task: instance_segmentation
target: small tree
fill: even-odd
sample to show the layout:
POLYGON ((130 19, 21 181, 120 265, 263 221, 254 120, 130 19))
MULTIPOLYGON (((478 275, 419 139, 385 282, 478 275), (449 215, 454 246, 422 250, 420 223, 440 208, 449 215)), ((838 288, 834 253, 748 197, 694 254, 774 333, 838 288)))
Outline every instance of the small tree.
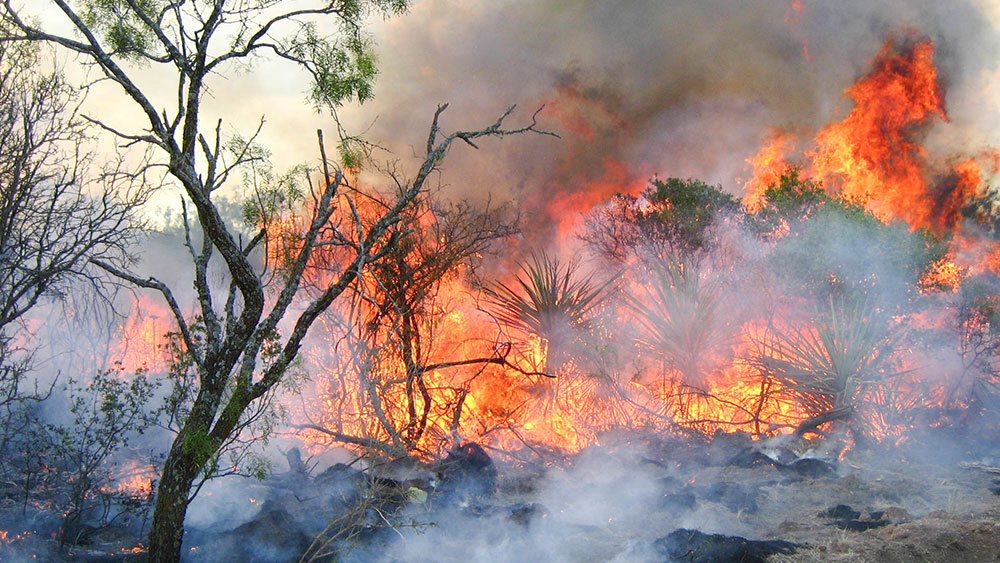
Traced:
POLYGON ((737 199, 719 188, 694 179, 669 178, 665 180, 654 179, 651 184, 639 197, 622 194, 615 195, 607 206, 598 209, 586 219, 587 229, 582 238, 598 256, 620 263, 638 257, 644 261, 695 262, 718 247, 714 229, 719 222, 733 217, 740 218, 743 211, 737 199))
POLYGON ((112 370, 97 373, 86 386, 71 380, 67 386, 69 403, 68 409, 73 421, 68 425, 44 424, 44 430, 52 438, 52 459, 68 469, 68 507, 63 522, 61 542, 74 543, 78 540, 95 496, 110 494, 101 490, 111 486, 111 473, 107 463, 117 450, 128 445, 129 441, 149 428, 156 418, 148 408, 156 385, 148 380, 144 373, 139 373, 129 381, 119 380, 120 374, 112 370))
POLYGON ((718 230, 725 221, 742 222, 744 214, 738 200, 721 189, 693 179, 669 178, 665 180, 654 179, 649 188, 638 197, 616 195, 610 206, 596 212, 587 220, 588 229, 583 237, 593 251, 612 262, 629 264, 631 281, 625 301, 639 325, 638 343, 648 350, 684 383, 703 389, 706 375, 713 363, 725 357, 740 315, 726 306, 729 294, 720 272, 728 266, 718 259, 723 253, 718 230))
POLYGON ((798 427, 800 432, 815 430, 821 424, 835 420, 847 421, 856 430, 864 430, 851 418, 856 409, 891 384, 892 377, 900 374, 896 360, 904 337, 901 324, 894 316, 914 311, 924 304, 919 281, 930 266, 944 255, 945 241, 926 231, 913 231, 903 222, 883 222, 858 204, 828 195, 820 184, 800 178, 797 170, 791 169, 765 192, 763 204, 750 221, 773 244, 766 263, 784 294, 770 314, 767 331, 752 338, 754 345, 749 360, 766 377, 772 377, 781 384, 785 395, 791 397, 811 416, 798 427), (802 316, 788 311, 813 311, 812 315, 802 316))
POLYGON ((446 205, 434 201, 430 194, 413 205, 394 229, 400 230, 399 242, 352 287, 352 298, 329 310, 322 319, 327 330, 324 336, 334 343, 329 352, 317 351, 330 373, 329 391, 321 398, 331 401, 330 417, 322 417, 322 431, 336 438, 386 451, 407 452, 419 448, 439 452, 442 439, 457 428, 469 382, 461 382, 463 368, 479 371, 491 364, 506 365, 504 355, 488 350, 474 356, 454 357, 456 351, 450 348, 443 350, 439 327, 456 307, 446 288, 457 288, 471 281, 483 254, 492 250, 495 242, 516 232, 515 219, 506 207, 477 209, 464 202, 446 205), (457 373, 454 379, 429 383, 429 374, 434 371, 457 373), (355 434, 344 434, 345 425, 355 434))

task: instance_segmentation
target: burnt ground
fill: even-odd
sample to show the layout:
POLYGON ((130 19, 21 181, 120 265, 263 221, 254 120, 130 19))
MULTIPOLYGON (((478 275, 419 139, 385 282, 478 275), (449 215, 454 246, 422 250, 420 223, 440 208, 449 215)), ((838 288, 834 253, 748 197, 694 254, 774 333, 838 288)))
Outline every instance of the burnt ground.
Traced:
MULTIPOLYGON (((190 512, 184 554, 186 561, 298 561, 304 552, 318 561, 668 561, 705 562, 726 561, 815 562, 1000 561, 1000 447, 965 438, 909 440, 903 447, 855 447, 837 459, 842 445, 836 441, 761 443, 730 434, 705 442, 632 435, 605 438, 607 443, 547 464, 515 464, 492 460, 486 451, 473 445, 458 450, 446 461, 429 464, 408 460, 374 465, 369 472, 342 465, 279 473, 262 482, 229 478, 204 491, 190 512)), ((0 560, 52 560, 97 561, 143 560, 143 554, 129 552, 137 543, 137 531, 112 527, 89 534, 86 543, 63 551, 43 534, 0 541, 0 560)))
POLYGON ((453 505, 427 509, 425 504, 411 505, 407 511, 410 526, 423 521, 429 528, 410 527, 374 550, 361 546, 347 560, 432 561, 526 561, 738 561, 807 562, 1000 561, 1000 476, 992 471, 1000 460, 974 441, 847 450, 841 459, 822 451, 824 443, 789 444, 770 448, 729 436, 708 444, 628 443, 583 451, 561 467, 511 469, 500 472, 495 493, 453 505))

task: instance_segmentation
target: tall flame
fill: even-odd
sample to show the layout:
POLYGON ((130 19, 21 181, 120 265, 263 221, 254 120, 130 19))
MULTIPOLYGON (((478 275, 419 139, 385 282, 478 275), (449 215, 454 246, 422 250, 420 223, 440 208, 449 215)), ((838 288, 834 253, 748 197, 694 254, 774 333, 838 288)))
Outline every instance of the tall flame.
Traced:
MULTIPOLYGON (((854 104, 846 117, 821 128, 803 156, 805 176, 824 184, 829 192, 861 204, 884 220, 904 220, 913 228, 926 228, 939 231, 956 225, 963 206, 982 191, 978 159, 964 159, 943 175, 934 174, 935 165, 920 141, 931 124, 947 121, 943 90, 934 61, 934 45, 929 41, 900 40, 889 38, 871 62, 871 71, 846 90, 845 94, 854 104)), ((749 161, 753 168, 753 176, 746 184, 744 202, 752 209, 760 200, 764 191, 789 164, 788 158, 793 142, 789 133, 773 133, 759 153, 749 161)))

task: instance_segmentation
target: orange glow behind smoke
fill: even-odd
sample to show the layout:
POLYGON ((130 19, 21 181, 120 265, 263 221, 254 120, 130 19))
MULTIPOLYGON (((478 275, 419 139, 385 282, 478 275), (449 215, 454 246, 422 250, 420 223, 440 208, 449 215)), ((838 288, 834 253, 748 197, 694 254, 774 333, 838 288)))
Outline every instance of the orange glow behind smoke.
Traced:
POLYGON ((569 241, 573 239, 587 212, 609 200, 616 193, 639 194, 647 184, 646 175, 638 175, 625 163, 605 156, 602 176, 589 182, 585 191, 557 191, 547 204, 546 210, 550 217, 558 218, 558 241, 569 241))
POLYGON ((130 374, 142 369, 156 373, 165 371, 169 363, 168 334, 174 331, 173 314, 156 296, 142 296, 137 298, 133 306, 133 311, 118 331, 116 348, 112 351, 112 359, 119 362, 124 373, 130 374))
MULTIPOLYGON (((801 0, 792 0, 791 4, 784 14, 784 21, 790 25, 794 34, 798 37, 798 27, 804 13, 804 6, 801 0)), ((809 41, 804 38, 800 38, 801 44, 801 50, 803 58, 809 63, 812 59, 809 48, 809 41)))

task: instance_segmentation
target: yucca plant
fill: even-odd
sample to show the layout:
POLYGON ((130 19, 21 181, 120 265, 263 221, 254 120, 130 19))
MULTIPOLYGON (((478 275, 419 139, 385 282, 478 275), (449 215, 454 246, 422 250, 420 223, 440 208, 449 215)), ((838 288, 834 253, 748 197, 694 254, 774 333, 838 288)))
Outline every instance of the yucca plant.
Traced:
POLYGON ((511 285, 495 282, 483 289, 497 319, 503 324, 541 339, 545 357, 543 371, 557 371, 566 359, 567 349, 574 331, 586 328, 592 313, 608 296, 607 289, 615 278, 602 282, 595 281, 593 275, 581 276, 576 262, 562 263, 556 258, 549 257, 545 252, 531 254, 529 258, 519 264, 520 271, 511 285))
POLYGON ((814 321, 807 325, 771 327, 766 337, 754 338, 757 349, 751 361, 766 375, 776 378, 788 393, 815 418, 839 413, 835 418, 846 417, 857 405, 865 390, 883 383, 887 379, 903 372, 893 372, 891 358, 900 340, 901 334, 891 326, 891 320, 882 315, 865 297, 836 301, 830 298, 828 311, 817 311, 814 321))
POLYGON ((732 338, 732 319, 723 311, 724 285, 718 280, 705 278, 693 262, 671 261, 658 263, 651 269, 652 283, 643 294, 625 296, 625 302, 634 313, 643 331, 638 342, 661 358, 669 368, 677 371, 686 384, 697 386, 703 384, 706 364, 719 356, 732 338))

